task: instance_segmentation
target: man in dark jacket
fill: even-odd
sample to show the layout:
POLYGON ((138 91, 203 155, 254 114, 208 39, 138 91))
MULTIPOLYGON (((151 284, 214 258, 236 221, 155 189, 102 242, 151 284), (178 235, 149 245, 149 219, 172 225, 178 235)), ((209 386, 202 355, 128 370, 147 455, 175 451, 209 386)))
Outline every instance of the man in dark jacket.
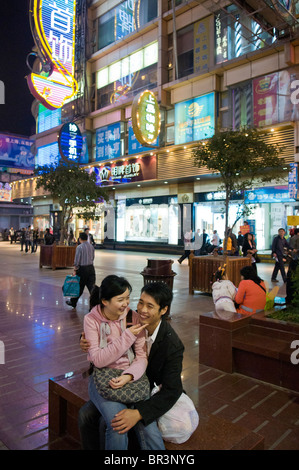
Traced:
POLYGON ((287 277, 285 271, 284 264, 286 259, 286 255, 285 250, 288 250, 290 248, 288 243, 284 236, 285 236, 285 231, 282 227, 278 231, 278 235, 274 239, 272 245, 272 255, 275 260, 275 264, 274 269, 272 273, 271 280, 273 282, 279 282, 276 278, 279 270, 280 270, 283 280, 283 282, 287 282, 287 277))
MULTIPOLYGON (((146 372, 150 382, 151 390, 155 385, 161 385, 160 391, 147 400, 136 403, 133 408, 124 409, 116 415, 112 422, 115 432, 126 433, 140 421, 146 426, 170 410, 183 392, 181 377, 184 347, 180 339, 165 318, 172 300, 172 292, 165 283, 153 283, 143 286, 137 308, 142 324, 147 324, 148 365, 146 372)), ((79 428, 81 436, 83 450, 99 449, 99 429, 100 413, 90 400, 81 409, 79 413, 79 428)), ((83 346, 86 342, 81 340, 81 349, 87 350, 83 346)))

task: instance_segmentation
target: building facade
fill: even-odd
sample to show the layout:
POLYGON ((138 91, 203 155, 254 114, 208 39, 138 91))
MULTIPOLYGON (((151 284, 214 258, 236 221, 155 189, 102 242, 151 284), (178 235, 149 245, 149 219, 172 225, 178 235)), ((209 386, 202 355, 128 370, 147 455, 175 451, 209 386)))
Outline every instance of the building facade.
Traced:
MULTIPOLYGON (((220 180, 205 169, 196 167, 192 155, 198 143, 212 136, 216 128, 224 129, 251 126, 268 131, 266 140, 284 147, 281 156, 287 164, 280 184, 251 188, 246 201, 255 206, 249 221, 255 233, 259 249, 269 249, 272 238, 281 226, 287 228, 287 216, 298 214, 297 189, 290 191, 289 163, 295 173, 299 146, 299 51, 296 3, 290 3, 289 8, 278 2, 271 9, 267 3, 256 12, 252 3, 227 2, 168 0, 91 0, 84 18, 86 48, 78 68, 79 96, 60 109, 49 111, 40 104, 36 105, 37 132, 36 137, 36 163, 40 165, 59 159, 57 137, 62 123, 75 119, 82 132, 85 147, 79 162, 89 170, 96 173, 98 184, 108 187, 109 203, 104 207, 99 207, 100 219, 93 222, 73 219, 72 229, 77 233, 88 224, 98 243, 108 247, 177 251, 183 243, 182 235, 187 228, 206 230, 210 235, 215 228, 222 239, 224 230, 224 196, 219 190, 220 180), (153 92, 160 106, 161 130, 158 139, 151 147, 141 145, 134 135, 131 116, 133 98, 145 90, 153 92)), ((47 195, 35 193, 33 179, 31 191, 35 222, 43 229, 52 223, 51 215, 60 210, 47 195)), ((231 202, 228 224, 233 225, 240 200, 231 202)), ((25 190, 24 183, 14 184, 13 197, 18 200, 25 190)), ((235 234, 243 223, 242 219, 235 225, 235 234)), ((240 165, 246 164, 244 156, 240 156, 240 165)))

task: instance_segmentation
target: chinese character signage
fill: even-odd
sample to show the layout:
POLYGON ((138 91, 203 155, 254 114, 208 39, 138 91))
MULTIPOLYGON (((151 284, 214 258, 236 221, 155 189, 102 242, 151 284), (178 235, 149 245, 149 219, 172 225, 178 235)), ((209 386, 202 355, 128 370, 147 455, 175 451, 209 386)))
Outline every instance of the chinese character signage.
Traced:
POLYGON ((2 134, 0 134, 0 166, 15 168, 20 168, 28 170, 34 170, 34 157, 31 152, 31 148, 33 141, 25 138, 2 134))
POLYGON ((79 162, 83 147, 83 141, 81 133, 79 128, 74 122, 70 122, 63 125, 60 130, 59 139, 58 144, 59 142, 59 149, 61 157, 65 160, 73 162, 79 162))
POLYGON ((61 108, 66 101, 74 96, 77 92, 78 86, 74 76, 75 48, 76 0, 33 0, 33 8, 31 13, 33 17, 34 25, 33 35, 40 54, 46 63, 49 71, 44 71, 40 74, 31 73, 27 78, 28 85, 31 92, 46 108, 51 109, 61 108))
POLYGON ((98 185, 112 185, 156 179, 156 155, 152 156, 148 156, 141 158, 134 158, 124 162, 117 162, 105 165, 91 169, 90 171, 95 171, 98 185))
POLYGON ((252 191, 246 191, 245 196, 245 204, 268 203, 280 203, 293 201, 294 199, 290 197, 288 187, 284 186, 279 187, 269 187, 256 189, 252 191))
POLYGON ((289 197, 292 198, 297 199, 298 187, 298 163, 290 163, 290 169, 288 177, 288 183, 289 197))
POLYGON ((160 132, 161 121, 161 117, 159 109, 159 106, 154 94, 148 90, 145 91, 136 96, 133 101, 131 114, 133 130, 138 142, 142 145, 147 145, 152 144, 157 138, 160 132))
POLYGON ((183 102, 175 104, 175 145, 179 145, 185 143, 209 138, 213 136, 215 131, 215 93, 211 93, 183 102))
POLYGON ((227 23, 227 14, 224 12, 220 12, 215 15, 215 46, 216 64, 224 62, 228 60, 228 51, 227 30, 228 30, 227 23))
POLYGON ((97 129, 96 132, 96 161, 100 161, 118 158, 121 156, 121 123, 116 123, 97 129))
POLYGON ((209 45, 209 25, 211 17, 207 17, 199 21, 194 24, 194 73, 202 73, 208 70, 209 64, 209 52, 210 54, 209 45))
POLYGON ((115 8, 115 40, 118 40, 136 30, 136 26, 134 10, 134 6, 135 0, 127 0, 115 8))

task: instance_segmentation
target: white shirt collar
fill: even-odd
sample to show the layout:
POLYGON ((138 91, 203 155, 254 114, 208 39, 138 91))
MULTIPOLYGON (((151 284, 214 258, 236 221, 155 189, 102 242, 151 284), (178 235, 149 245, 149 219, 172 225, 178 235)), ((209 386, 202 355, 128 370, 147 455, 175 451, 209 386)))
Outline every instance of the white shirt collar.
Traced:
POLYGON ((161 323, 161 319, 159 323, 157 326, 152 335, 149 335, 146 329, 146 339, 148 350, 148 355, 150 351, 152 345, 156 339, 161 323))

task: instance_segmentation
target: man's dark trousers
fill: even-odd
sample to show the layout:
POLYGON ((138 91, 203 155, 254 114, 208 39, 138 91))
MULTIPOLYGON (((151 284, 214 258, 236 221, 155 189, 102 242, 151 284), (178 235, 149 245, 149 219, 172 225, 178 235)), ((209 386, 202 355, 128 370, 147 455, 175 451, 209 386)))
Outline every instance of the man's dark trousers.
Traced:
POLYGON ((93 287, 94 287, 96 279, 95 270, 94 266, 93 265, 89 265, 87 266, 80 266, 76 273, 80 278, 80 292, 78 297, 74 298, 74 297, 70 299, 71 303, 73 307, 76 307, 77 303, 79 299, 83 293, 85 286, 88 288, 89 293, 91 293, 93 287))

